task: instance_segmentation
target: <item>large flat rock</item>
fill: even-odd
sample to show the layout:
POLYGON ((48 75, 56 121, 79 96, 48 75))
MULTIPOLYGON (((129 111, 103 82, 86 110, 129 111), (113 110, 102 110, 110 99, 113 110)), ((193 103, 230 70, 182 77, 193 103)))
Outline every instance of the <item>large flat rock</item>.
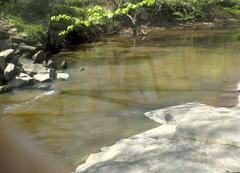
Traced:
POLYGON ((100 152, 89 156, 85 163, 77 167, 76 173, 164 173, 177 173, 181 172, 186 173, 235 173, 240 172, 240 108, 217 108, 197 103, 190 103, 182 105, 154 111, 144 114, 148 117, 161 124, 158 128, 153 129, 146 132, 132 137, 128 139, 124 139, 109 147, 102 148, 100 152))

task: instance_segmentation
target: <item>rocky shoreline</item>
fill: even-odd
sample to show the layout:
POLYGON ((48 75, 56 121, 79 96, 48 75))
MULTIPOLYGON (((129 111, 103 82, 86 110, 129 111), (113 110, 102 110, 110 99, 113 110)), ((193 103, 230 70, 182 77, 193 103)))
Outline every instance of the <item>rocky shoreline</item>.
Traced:
MULTIPOLYGON (((27 44, 26 41, 27 36, 23 33, 17 31, 19 30, 13 26, 5 21, 0 19, 0 94, 11 91, 16 88, 20 88, 27 87, 31 86, 35 84, 48 82, 52 81, 56 79, 63 80, 69 80, 69 74, 61 71, 67 69, 67 61, 63 60, 62 62, 58 62, 47 55, 47 53, 42 50, 41 46, 37 47, 27 44)), ((44 88, 44 85, 39 85, 39 88, 44 88)))
POLYGON ((104 173, 108 172, 115 173, 157 173, 161 172, 172 173, 186 172, 205 173, 235 173, 240 172, 240 167, 239 163, 240 159, 240 125, 240 110, 239 106, 232 108, 214 107, 197 103, 190 103, 158 110, 144 114, 151 119, 161 124, 159 127, 129 138, 121 140, 111 146, 102 148, 101 152, 90 155, 84 164, 78 166, 74 173, 104 173))

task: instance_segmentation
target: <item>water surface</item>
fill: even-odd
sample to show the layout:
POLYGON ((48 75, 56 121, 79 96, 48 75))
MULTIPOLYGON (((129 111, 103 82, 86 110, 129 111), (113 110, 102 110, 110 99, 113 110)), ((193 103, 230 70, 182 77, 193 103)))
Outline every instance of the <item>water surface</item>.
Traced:
POLYGON ((165 31, 157 32, 145 38, 132 39, 126 36, 114 36, 98 42, 70 48, 63 51, 56 57, 66 59, 70 62, 68 71, 71 75, 71 80, 66 82, 57 81, 53 83, 58 92, 54 93, 32 90, 16 91, 10 94, 0 95, 0 108, 3 113, 1 117, 13 122, 18 125, 29 133, 29 138, 46 150, 48 154, 67 170, 72 170, 80 163, 84 161, 90 153, 97 152, 103 146, 113 144, 117 139, 125 138, 157 126, 158 125, 143 116, 144 112, 159 108, 195 101, 215 106, 222 106, 231 107, 236 104, 238 95, 236 88, 240 78, 240 65, 239 32, 235 30, 213 30, 209 31, 165 31))

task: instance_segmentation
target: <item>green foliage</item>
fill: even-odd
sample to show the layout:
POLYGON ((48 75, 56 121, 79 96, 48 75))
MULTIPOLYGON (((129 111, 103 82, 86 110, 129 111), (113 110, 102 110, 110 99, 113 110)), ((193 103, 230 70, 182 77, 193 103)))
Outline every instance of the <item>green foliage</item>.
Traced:
POLYGON ((11 17, 10 22, 12 24, 16 26, 16 27, 22 31, 23 31, 30 37, 27 37, 29 42, 32 43, 43 42, 42 37, 44 35, 45 31, 45 27, 43 25, 39 24, 30 24, 25 22, 20 18, 15 17, 11 17))
POLYGON ((143 0, 135 4, 128 2, 122 7, 115 10, 108 9, 98 5, 92 8, 93 7, 87 8, 85 10, 85 18, 79 17, 75 17, 64 14, 61 14, 56 16, 52 16, 51 19, 54 22, 65 22, 67 28, 59 32, 60 37, 61 36, 65 36, 77 28, 82 27, 86 28, 87 27, 91 27, 98 28, 95 26, 101 26, 112 25, 117 16, 129 14, 130 12, 144 7, 148 7, 154 5, 156 2, 156 0, 143 0))
POLYGON ((135 10, 136 10, 145 6, 149 6, 147 7, 154 5, 156 2, 156 0, 145 0, 141 1, 136 4, 135 4, 128 2, 125 4, 125 7, 117 9, 114 13, 115 15, 128 14, 130 11, 135 10))
POLYGON ((40 38, 38 35, 42 36, 48 25, 49 18, 51 22, 50 31, 50 36, 55 38, 52 40, 62 40, 68 37, 73 33, 76 34, 84 39, 95 37, 99 34, 104 33, 111 33, 116 27, 127 26, 136 27, 136 25, 145 24, 152 21, 162 23, 158 20, 164 20, 172 22, 188 22, 203 21, 209 19, 212 10, 217 7, 228 13, 240 15, 240 0, 43 0, 39 1, 31 0, 19 2, 17 4, 13 3, 7 3, 0 6, 0 16, 11 20, 11 22, 29 35, 35 41, 40 38), (140 17, 146 15, 145 19, 140 17), (50 6, 54 1, 54 5, 50 6))

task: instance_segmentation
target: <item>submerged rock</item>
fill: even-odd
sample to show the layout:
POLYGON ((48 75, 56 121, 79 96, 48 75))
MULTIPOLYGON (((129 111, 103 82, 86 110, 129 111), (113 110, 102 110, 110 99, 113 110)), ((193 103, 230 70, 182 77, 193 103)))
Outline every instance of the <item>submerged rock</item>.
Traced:
POLYGON ((19 88, 24 86, 28 86, 34 84, 34 79, 32 77, 25 73, 20 73, 19 75, 14 78, 14 79, 9 82, 9 85, 14 88, 19 88))
POLYGON ((240 167, 239 163, 240 159, 240 108, 218 108, 196 103, 191 103, 182 105, 159 110, 146 113, 146 116, 162 124, 161 126, 130 138, 121 140, 109 147, 102 148, 101 152, 90 155, 86 162, 78 167, 75 172, 78 173, 105 173, 109 172, 114 173, 157 173, 161 172, 166 173, 192 172, 199 173, 211 173, 240 172, 240 167))
POLYGON ((12 87, 8 85, 3 85, 5 86, 0 86, 0 94, 4 93, 9 92, 12 90, 12 87))

